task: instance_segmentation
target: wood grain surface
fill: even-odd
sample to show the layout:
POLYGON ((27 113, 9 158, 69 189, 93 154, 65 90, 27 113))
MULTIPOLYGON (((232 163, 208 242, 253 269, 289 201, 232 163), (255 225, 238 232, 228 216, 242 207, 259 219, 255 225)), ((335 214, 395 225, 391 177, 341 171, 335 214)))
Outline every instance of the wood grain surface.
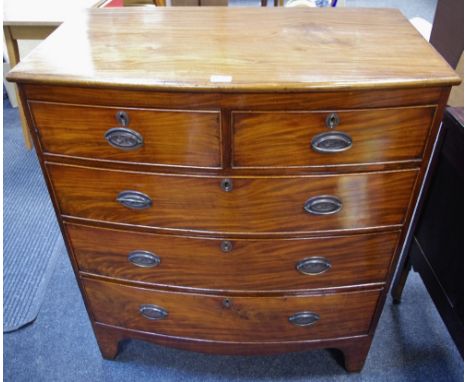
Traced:
POLYGON ((373 108, 430 105, 438 104, 443 88, 431 87, 423 89, 388 89, 356 90, 340 91, 332 89, 326 92, 304 92, 251 93, 201 92, 142 91, 127 89, 103 89, 86 87, 37 85, 28 83, 21 85, 28 100, 35 101, 121 107, 186 109, 195 110, 211 110, 220 108, 230 110, 260 110, 267 111, 276 110, 280 111, 289 110, 324 110, 364 108, 373 108))
POLYGON ((336 128, 331 129, 326 126, 326 118, 333 111, 323 112, 232 112, 233 148, 233 167, 302 167, 326 165, 384 162, 421 159, 427 133, 432 123, 435 107, 422 107, 420 108, 404 108, 350 111, 334 110, 340 121, 336 128), (317 153, 311 147, 311 141, 314 136, 323 133, 332 133, 336 131, 346 133, 352 140, 351 149, 337 153, 317 153))
POLYGON ((294 341, 242 342, 210 341, 172 336, 156 333, 152 333, 94 322, 93 327, 103 357, 107 359, 114 359, 119 351, 119 342, 126 339, 136 339, 161 345, 191 351, 213 354, 248 355, 277 354, 291 352, 303 351, 320 348, 331 348, 341 350, 344 354, 344 365, 349 372, 357 372, 361 370, 370 347, 372 338, 371 334, 320 340, 315 339, 294 341))
POLYGON ((114 171, 49 163, 48 170, 63 215, 108 222, 132 224, 175 230, 185 230, 205 232, 254 234, 252 233, 305 233, 327 231, 352 230, 373 227, 391 226, 403 224, 417 172, 413 170, 389 172, 336 175, 265 177, 232 177, 233 188, 231 192, 224 191, 220 186, 223 177, 183 176, 123 171, 114 171), (312 215, 304 211, 304 203, 311 198, 319 195, 333 195, 341 199, 343 207, 338 213, 330 215, 312 215), (133 210, 123 206, 116 201, 117 195, 125 189, 145 193, 153 200, 152 208, 133 210))
POLYGON ((166 292, 127 286, 84 278, 82 279, 95 321, 107 324, 144 331, 183 337, 225 341, 270 341, 319 339, 366 334, 381 290, 369 290, 361 292, 277 297, 235 297, 166 292), (319 315, 320 319, 313 325, 301 327, 291 324, 287 319, 294 314, 303 311, 310 311, 319 315), (164 309, 169 313, 165 320, 150 320, 142 316, 139 311, 142 304, 153 304, 164 309), (227 307, 224 299, 228 299, 227 307))
POLYGON ((182 166, 206 167, 219 168, 221 164, 221 132, 219 111, 191 111, 119 108, 35 102, 29 103, 38 131, 43 151, 49 153, 90 158, 94 160, 108 160, 182 166), (121 111, 126 112, 129 119, 128 128, 138 132, 144 140, 143 147, 129 151, 124 151, 110 145, 103 136, 111 128, 122 126, 116 119, 116 113, 121 111))
POLYGON ((100 9, 77 15, 66 22, 37 49, 25 58, 8 75, 8 80, 26 83, 58 84, 159 90, 230 91, 324 91, 332 89, 360 89, 447 86, 459 83, 460 79, 453 70, 398 10, 387 9, 325 8, 253 8, 206 7, 185 8, 157 7, 153 9, 100 9))
POLYGON ((221 245, 224 239, 214 239, 153 234, 112 229, 99 228, 73 224, 66 224, 67 233, 72 245, 74 254, 81 272, 137 282, 159 287, 173 286, 188 289, 200 290, 248 292, 257 291, 287 291, 327 288, 373 283, 384 281, 391 258, 394 252, 399 232, 392 232, 375 234, 293 239, 231 239, 232 251, 222 252, 221 245), (313 257, 324 257, 330 262, 331 268, 322 274, 308 275, 299 272, 296 268, 298 262, 313 257), (128 261, 128 254, 137 249, 151 252, 160 258, 160 264, 152 268, 137 267, 128 261))

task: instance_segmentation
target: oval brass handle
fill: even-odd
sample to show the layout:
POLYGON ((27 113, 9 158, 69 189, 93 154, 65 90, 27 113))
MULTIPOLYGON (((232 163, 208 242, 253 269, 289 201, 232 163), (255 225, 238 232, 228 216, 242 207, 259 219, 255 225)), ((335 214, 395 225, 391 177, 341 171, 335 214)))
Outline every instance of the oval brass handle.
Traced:
POLYGON ((314 324, 320 319, 319 315, 313 312, 303 311, 305 312, 300 312, 296 313, 289 317, 289 322, 294 325, 299 326, 309 326, 314 324))
POLYGON ((310 257, 297 262, 296 267, 297 271, 304 274, 309 275, 318 275, 327 272, 331 268, 331 264, 326 258, 322 257, 310 257))
POLYGON ((329 215, 337 213, 342 209, 342 203, 340 199, 334 196, 322 195, 324 196, 319 196, 311 198, 304 203, 304 210, 309 213, 315 215, 329 215))
POLYGON ((108 143, 112 146, 121 150, 126 151, 134 150, 142 146, 144 142, 143 138, 137 131, 130 129, 126 127, 115 127, 107 130, 104 136, 108 143))
POLYGON ((147 195, 143 193, 136 191, 127 191, 127 190, 119 193, 116 199, 117 202, 128 208, 133 209, 144 209, 148 208, 152 206, 152 202, 151 198, 147 195))
POLYGON ((160 263, 160 257, 151 252, 141 250, 137 250, 129 253, 128 258, 129 262, 136 266, 144 268, 149 268, 158 266, 160 263))
POLYGON ((142 305, 141 305, 139 310, 141 315, 147 319, 152 320, 159 320, 166 319, 168 315, 168 311, 163 308, 156 305, 150 304, 144 304, 142 305))
POLYGON ((352 144, 352 138, 348 135, 342 132, 326 132, 317 135, 313 137, 311 142, 311 146, 313 150, 319 153, 336 153, 345 151, 351 148, 352 144))

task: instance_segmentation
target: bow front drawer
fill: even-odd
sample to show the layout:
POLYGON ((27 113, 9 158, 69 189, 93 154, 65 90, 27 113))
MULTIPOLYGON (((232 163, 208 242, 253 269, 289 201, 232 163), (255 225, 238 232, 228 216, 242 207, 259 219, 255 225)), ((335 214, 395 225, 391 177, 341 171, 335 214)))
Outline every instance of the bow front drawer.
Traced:
POLYGON ((172 336, 224 341, 296 341, 339 337, 366 334, 375 309, 375 305, 380 294, 380 290, 331 294, 271 297, 235 297, 166 292, 127 286, 87 279, 83 279, 87 297, 95 320, 100 323, 172 336))
POLYGON ((48 170, 63 215, 116 223, 132 224, 166 229, 250 234, 255 233, 303 233, 360 229, 364 228, 401 225, 406 214, 418 170, 332 175, 261 177, 234 177, 228 180, 220 177, 160 174, 112 170, 48 163, 48 170))
POLYGON ((246 112, 240 111, 232 113, 233 133, 233 167, 246 168, 277 167, 277 168, 364 164, 414 160, 420 160, 425 146, 427 132, 432 123, 435 107, 426 107, 358 110, 352 111, 318 112, 246 112))
POLYGON ((44 153, 113 161, 174 166, 217 168, 221 167, 221 157, 219 111, 189 111, 121 108, 73 105, 30 101, 29 105, 31 109, 35 125, 39 132, 41 145, 44 153))
POLYGON ((67 223, 66 228, 81 272, 143 283, 153 286, 175 286, 188 289, 245 291, 300 290, 337 287, 358 284, 384 282, 389 264, 395 250, 399 231, 373 234, 290 239, 254 239, 202 238, 155 234, 113 229, 98 228, 67 223))

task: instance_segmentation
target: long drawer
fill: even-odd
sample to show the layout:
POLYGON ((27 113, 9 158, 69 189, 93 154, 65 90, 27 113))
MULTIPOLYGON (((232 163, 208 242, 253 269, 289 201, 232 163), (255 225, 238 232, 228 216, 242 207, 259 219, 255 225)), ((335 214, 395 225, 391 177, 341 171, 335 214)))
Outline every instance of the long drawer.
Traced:
POLYGON ((234 177, 230 182, 218 177, 173 175, 110 170, 48 163, 47 167, 63 215, 103 221, 172 229, 227 233, 301 233, 359 229, 363 228, 402 225, 405 216, 418 170, 338 175, 263 177, 234 177))
POLYGON ((95 321, 102 323, 138 330, 173 336, 223 341, 296 341, 358 335, 367 333, 381 290, 330 294, 271 297, 236 297, 167 292, 126 286, 84 278, 83 283, 88 301, 95 321))
POLYGON ((29 105, 32 112, 35 125, 39 132, 43 152, 48 153, 94 159, 193 167, 219 168, 221 164, 220 111, 189 111, 103 107, 36 102, 30 100, 29 105))
POLYGON ((349 285, 384 282, 389 264, 395 248, 399 232, 317 238, 285 239, 245 239, 225 240, 152 234, 122 230, 108 229, 72 224, 65 224, 72 245, 74 254, 81 272, 160 286, 177 286, 191 289, 245 291, 300 290, 319 288, 330 288, 349 285))
POLYGON ((233 167, 272 167, 281 168, 378 163, 421 159, 428 130, 431 125, 435 109, 432 105, 427 107, 379 109, 327 112, 295 112, 291 111, 265 112, 254 111, 250 112, 238 111, 232 113, 233 135, 233 167))

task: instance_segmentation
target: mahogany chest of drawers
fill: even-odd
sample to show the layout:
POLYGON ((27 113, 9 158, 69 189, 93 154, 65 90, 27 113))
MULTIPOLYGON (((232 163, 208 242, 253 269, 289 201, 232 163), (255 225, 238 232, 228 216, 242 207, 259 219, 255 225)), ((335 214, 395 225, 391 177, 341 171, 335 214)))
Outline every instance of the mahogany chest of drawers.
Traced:
POLYGON ((459 82, 459 78, 398 11, 351 9, 168 9, 95 10, 65 23, 9 74, 9 80, 17 82, 35 145, 101 352, 106 359, 116 357, 119 340, 134 338, 189 350, 228 354, 274 353, 317 348, 338 348, 344 353, 346 369, 358 372, 364 364, 419 191, 451 86, 459 82))

